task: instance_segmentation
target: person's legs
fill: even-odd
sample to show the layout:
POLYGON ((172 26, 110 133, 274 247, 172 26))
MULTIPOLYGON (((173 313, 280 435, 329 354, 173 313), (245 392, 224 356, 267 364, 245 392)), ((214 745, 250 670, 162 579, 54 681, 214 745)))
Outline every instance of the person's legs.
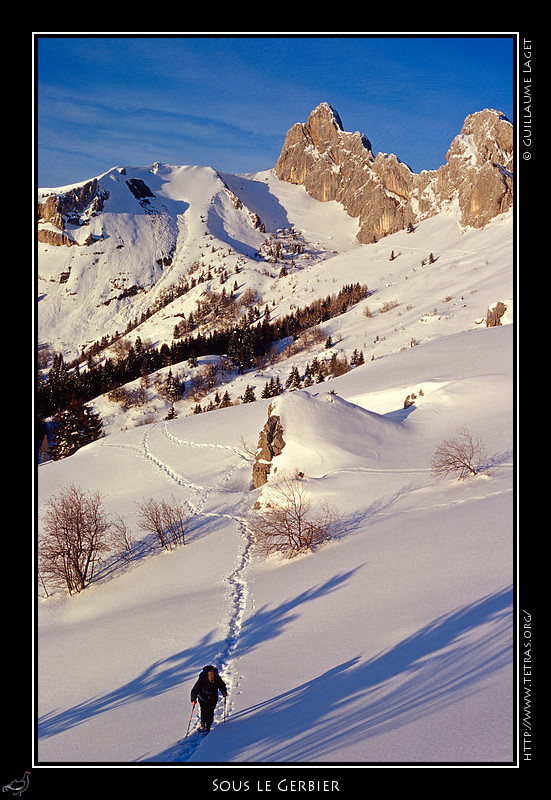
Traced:
POLYGON ((206 715, 205 706, 205 702, 200 699, 199 698, 200 712, 200 730, 202 730, 206 727, 205 722, 205 713, 206 715))
POLYGON ((212 703, 206 703, 202 704, 201 709, 201 720, 207 731, 209 731, 213 721, 214 713, 216 702, 212 703))

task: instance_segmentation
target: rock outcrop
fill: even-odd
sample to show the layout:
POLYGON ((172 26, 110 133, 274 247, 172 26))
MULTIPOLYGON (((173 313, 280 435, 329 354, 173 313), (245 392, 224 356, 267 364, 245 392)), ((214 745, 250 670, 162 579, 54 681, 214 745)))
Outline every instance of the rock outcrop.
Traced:
POLYGON ((463 226, 482 227, 495 216, 507 210, 513 203, 513 125, 499 112, 488 109, 471 115, 466 119, 461 132, 453 141, 447 154, 447 163, 435 171, 424 171, 417 175, 394 155, 379 153, 374 158, 370 141, 362 134, 345 132, 339 115, 328 103, 322 103, 312 111, 305 124, 296 123, 288 132, 274 171, 280 180, 302 185, 311 196, 321 201, 335 200, 340 203, 351 216, 358 218, 359 228, 357 238, 361 243, 369 243, 431 216, 456 203, 460 211, 460 221, 463 226))
POLYGON ((58 246, 71 246, 77 244, 66 232, 53 229, 50 227, 40 227, 37 233, 37 241, 47 245, 58 246))
POLYGON ((270 404, 268 411, 268 418, 266 423, 260 433, 255 459, 253 466, 253 484, 256 489, 267 483, 272 466, 272 459, 281 453, 285 445, 280 417, 273 414, 273 404, 270 404))
MULTIPOLYGON (((55 246, 68 245, 78 244, 66 229, 69 226, 79 227, 88 224, 90 218, 102 211, 108 195, 105 191, 99 190, 97 178, 75 187, 64 192, 54 193, 44 196, 37 206, 39 228, 38 228, 38 241, 55 246)), ((86 244, 94 242, 94 237, 89 237, 86 244)))
POLYGON ((501 326, 501 320, 503 316, 507 310, 507 305, 499 300, 497 303, 492 306, 488 308, 486 320, 486 327, 490 327, 501 326))

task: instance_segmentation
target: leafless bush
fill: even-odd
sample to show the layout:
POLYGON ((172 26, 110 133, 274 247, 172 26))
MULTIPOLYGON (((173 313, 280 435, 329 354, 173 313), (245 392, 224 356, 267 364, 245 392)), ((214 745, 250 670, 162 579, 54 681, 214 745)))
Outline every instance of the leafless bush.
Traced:
POLYGON ((122 551, 123 558, 130 559, 132 556, 136 542, 129 530, 125 521, 119 514, 114 519, 112 524, 111 541, 113 545, 122 551))
POLYGON ((244 292, 240 299, 240 304, 244 307, 250 307, 257 303, 259 299, 258 292, 249 287, 244 292))
POLYGON ((213 363, 205 365, 199 369, 191 379, 188 391, 188 398, 194 402, 197 402, 210 392, 214 390, 220 383, 220 370, 218 364, 213 363))
POLYGON ((438 446, 431 461, 432 473, 439 478, 452 474, 457 474, 461 480, 469 475, 477 475, 485 458, 481 439, 474 439, 467 428, 463 426, 458 431, 455 437, 444 441, 438 446))
POLYGON ((119 338, 111 345, 112 352, 116 359, 121 360, 125 359, 128 355, 132 346, 131 342, 127 339, 119 338))
POLYGON ((60 495, 51 499, 48 503, 44 517, 43 534, 39 542, 38 553, 40 579, 45 588, 47 583, 57 587, 66 586, 70 594, 79 593, 89 584, 103 552, 108 549, 111 524, 103 508, 101 495, 97 492, 84 492, 81 488, 71 485, 61 491, 60 495))
POLYGON ((247 458, 249 460, 254 461, 256 456, 257 450, 256 446, 251 444, 247 442, 243 436, 241 436, 240 441, 241 449, 247 458))
POLYGON ((124 386, 117 387, 110 391, 107 398, 112 402, 117 402, 121 403, 124 409, 127 410, 134 406, 140 406, 147 402, 148 398, 147 388, 142 384, 138 385, 140 386, 130 389, 124 386))
POLYGON ((249 529, 253 535, 257 552, 266 557, 275 553, 280 553, 290 558, 314 549, 331 539, 333 528, 336 522, 336 513, 328 506, 323 506, 317 514, 311 513, 311 504, 307 496, 307 488, 301 474, 297 472, 290 478, 282 478, 271 487, 269 508, 254 511, 249 521, 249 529))
POLYGON ((159 501, 153 498, 141 500, 138 506, 138 512, 141 529, 149 533, 154 533, 157 537, 161 546, 168 551, 186 543, 185 537, 189 527, 191 516, 187 511, 184 502, 175 500, 171 498, 170 502, 165 499, 159 501))

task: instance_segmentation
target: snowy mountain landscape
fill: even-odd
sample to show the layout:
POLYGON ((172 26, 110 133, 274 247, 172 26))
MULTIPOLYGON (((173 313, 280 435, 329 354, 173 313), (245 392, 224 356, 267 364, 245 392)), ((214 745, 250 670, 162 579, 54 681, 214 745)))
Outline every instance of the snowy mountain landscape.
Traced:
MULTIPOLYGON (((40 189, 37 269, 39 381, 46 381, 55 352, 84 376, 146 351, 160 354, 154 369, 85 399, 102 421, 102 436, 60 459, 48 456, 54 437, 53 414, 42 421, 45 438, 37 472, 38 542, 50 502, 69 486, 100 493, 106 513, 123 521, 133 540, 131 552, 113 546, 105 552, 92 581, 78 594, 37 581, 37 764, 261 764, 508 764, 514 757, 513 587, 514 583, 514 211, 511 207, 480 225, 465 224, 457 194, 423 214, 420 195, 407 202, 417 211, 413 223, 364 243, 358 239, 358 221, 337 200, 322 201, 271 171, 238 175, 221 174, 211 167, 156 165, 117 167, 79 186, 40 189), (333 510, 327 540, 293 557, 260 554, 254 535, 254 517, 272 506, 279 482, 294 475, 315 514, 327 504, 333 510), (151 499, 184 506, 189 517, 185 545, 163 550, 140 525, 140 503, 151 499), (216 664, 228 687, 227 703, 219 701, 209 736, 197 734, 198 709, 190 722, 190 691, 203 665, 216 664), (435 475, 434 453, 461 430, 481 443, 474 475, 435 475), (215 352, 215 330, 249 331, 265 324, 270 345, 253 353, 215 352), (278 418, 284 443, 266 466, 266 482, 252 481, 261 432, 270 418, 278 418), (278 320, 292 320, 323 300, 333 311, 277 337, 278 320), (192 353, 196 336, 204 347, 192 353), (167 391, 169 375, 178 391, 167 391)), ((474 134, 463 134, 460 145, 470 165, 474 163, 474 134)))

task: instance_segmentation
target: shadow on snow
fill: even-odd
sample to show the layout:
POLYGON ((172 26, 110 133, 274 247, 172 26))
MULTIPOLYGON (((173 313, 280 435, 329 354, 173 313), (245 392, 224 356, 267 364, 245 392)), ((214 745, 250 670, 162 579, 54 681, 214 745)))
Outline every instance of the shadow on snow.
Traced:
POLYGON ((248 750, 254 752, 257 762, 308 762, 321 760, 335 749, 342 749, 373 737, 399 728, 429 714, 440 711, 478 691, 485 680, 498 670, 512 663, 512 588, 507 588, 440 617, 387 650, 366 661, 357 657, 346 661, 307 682, 257 705, 233 714, 231 718, 231 745, 221 741, 228 761, 246 760, 248 750))
MULTIPOLYGON (((134 679, 103 695, 91 698, 68 709, 43 715, 38 721, 38 738, 45 738, 53 736, 84 723, 90 719, 132 703, 151 698, 189 683, 189 690, 203 664, 219 662, 228 645, 228 640, 215 640, 212 633, 207 634, 194 646, 154 663, 134 679)), ((272 610, 261 609, 243 624, 236 643, 235 654, 242 655, 253 650, 267 641, 278 636, 295 617, 299 606, 322 597, 335 590, 351 576, 352 572, 337 575, 319 586, 303 592, 272 610)), ((187 692, 182 700, 183 720, 189 697, 187 692)))
MULTIPOLYGON (((358 657, 347 660, 307 682, 258 704, 231 714, 231 745, 224 744, 227 761, 238 761, 252 747, 259 762, 309 762, 346 746, 395 729, 426 715, 443 709, 477 691, 484 680, 512 661, 512 588, 507 588, 439 617, 392 647, 365 661, 358 657)), ((202 664, 217 659, 227 645, 226 641, 214 641, 211 632, 195 645, 155 663, 131 681, 104 695, 92 698, 68 709, 44 715, 38 722, 38 736, 42 738, 56 735, 103 713, 179 688, 187 692, 182 699, 182 723, 184 728, 188 685, 194 681, 202 664)), ((339 589, 353 574, 349 572, 336 575, 325 583, 303 592, 274 608, 262 608, 245 621, 239 635, 234 655, 244 655, 280 635, 299 613, 299 607, 339 589)), ((160 762, 181 760, 174 746, 163 753, 135 760, 160 762)))

